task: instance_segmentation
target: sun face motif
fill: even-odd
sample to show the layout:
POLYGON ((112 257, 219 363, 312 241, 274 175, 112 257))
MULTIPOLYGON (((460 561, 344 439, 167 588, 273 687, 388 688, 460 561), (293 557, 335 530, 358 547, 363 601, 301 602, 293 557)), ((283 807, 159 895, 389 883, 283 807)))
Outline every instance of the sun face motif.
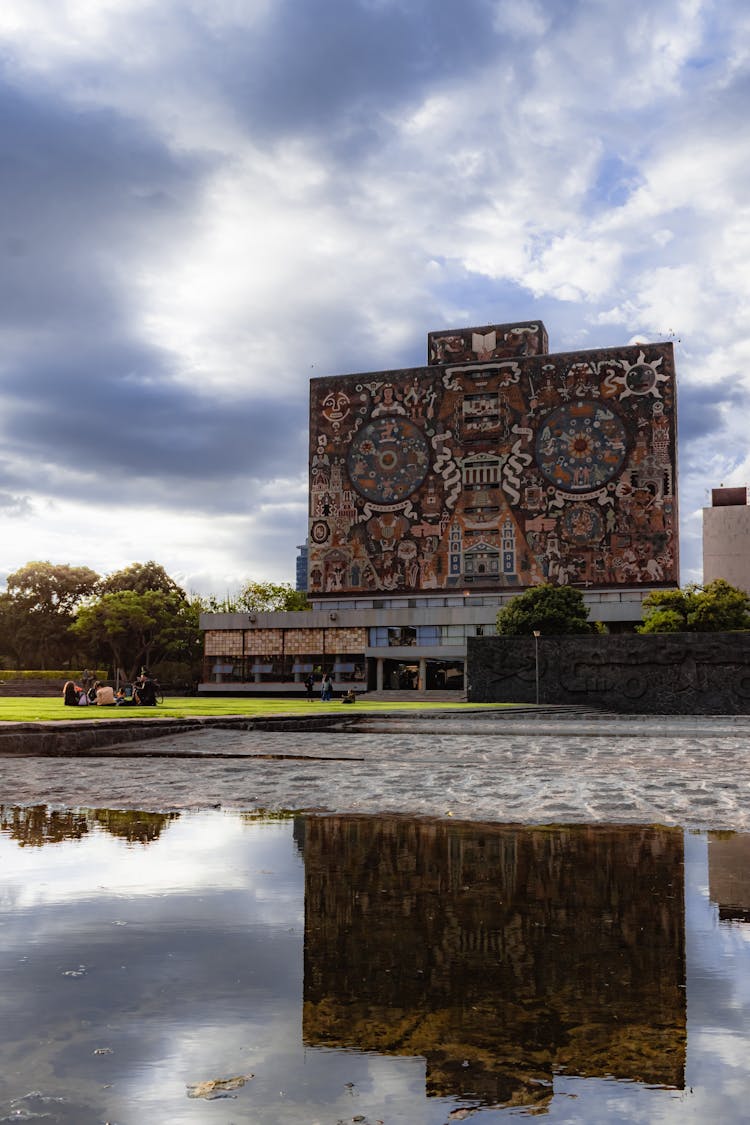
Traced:
POLYGON ((638 396, 650 395, 656 399, 661 399, 660 385, 669 381, 668 374, 660 370, 663 363, 663 357, 659 357, 654 361, 646 362, 644 351, 640 351, 635 364, 630 364, 626 360, 622 360, 622 373, 614 379, 620 388, 620 399, 626 399, 629 395, 638 396))

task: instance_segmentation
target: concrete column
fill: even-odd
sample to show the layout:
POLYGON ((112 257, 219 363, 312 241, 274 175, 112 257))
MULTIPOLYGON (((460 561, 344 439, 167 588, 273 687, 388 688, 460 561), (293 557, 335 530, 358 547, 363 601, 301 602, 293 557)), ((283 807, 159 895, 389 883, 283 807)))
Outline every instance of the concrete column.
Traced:
POLYGON ((418 684, 418 691, 426 691, 427 677, 426 659, 422 657, 419 661, 418 684))
POLYGON ((376 689, 378 692, 382 692, 384 688, 384 658, 378 657, 376 661, 376 689))

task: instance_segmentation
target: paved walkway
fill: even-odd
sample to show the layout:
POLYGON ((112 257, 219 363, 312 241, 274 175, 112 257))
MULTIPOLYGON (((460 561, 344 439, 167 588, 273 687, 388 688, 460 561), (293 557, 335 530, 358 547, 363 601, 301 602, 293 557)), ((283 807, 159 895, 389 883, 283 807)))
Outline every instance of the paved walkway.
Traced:
POLYGON ((691 827, 750 831, 750 717, 580 716, 562 712, 543 715, 486 713, 359 717, 356 728, 325 731, 279 731, 206 728, 99 750, 92 756, 0 758, 0 800, 5 804, 180 810, 216 807, 249 810, 302 810, 417 815, 528 824, 561 823, 659 823, 691 827))

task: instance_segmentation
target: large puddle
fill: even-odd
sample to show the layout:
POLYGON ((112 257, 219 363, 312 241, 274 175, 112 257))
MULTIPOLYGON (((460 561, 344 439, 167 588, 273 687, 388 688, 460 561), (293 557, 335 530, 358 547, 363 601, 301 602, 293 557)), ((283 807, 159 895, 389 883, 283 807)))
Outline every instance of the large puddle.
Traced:
POLYGON ((0 1121, 42 1120, 50 1125, 141 1125, 145 1122, 204 1123, 441 1125, 463 1119, 486 1123, 526 1114, 545 1114, 552 1123, 747 1121, 750 1102, 750 836, 688 833, 672 828, 530 828, 346 816, 260 819, 216 812, 176 816, 91 810, 0 809, 0 1121))

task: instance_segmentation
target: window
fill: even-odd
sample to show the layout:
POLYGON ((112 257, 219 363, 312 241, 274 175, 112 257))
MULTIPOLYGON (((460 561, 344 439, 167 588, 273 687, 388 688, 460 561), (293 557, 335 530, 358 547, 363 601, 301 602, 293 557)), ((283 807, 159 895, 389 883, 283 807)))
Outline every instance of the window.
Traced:
POLYGON ((416 642, 420 645, 436 645, 440 643, 440 630, 438 625, 424 625, 422 626, 417 626, 416 633, 416 642))
POLYGON ((388 627, 388 645, 392 647, 399 647, 416 645, 417 638, 416 629, 412 627, 388 627))

